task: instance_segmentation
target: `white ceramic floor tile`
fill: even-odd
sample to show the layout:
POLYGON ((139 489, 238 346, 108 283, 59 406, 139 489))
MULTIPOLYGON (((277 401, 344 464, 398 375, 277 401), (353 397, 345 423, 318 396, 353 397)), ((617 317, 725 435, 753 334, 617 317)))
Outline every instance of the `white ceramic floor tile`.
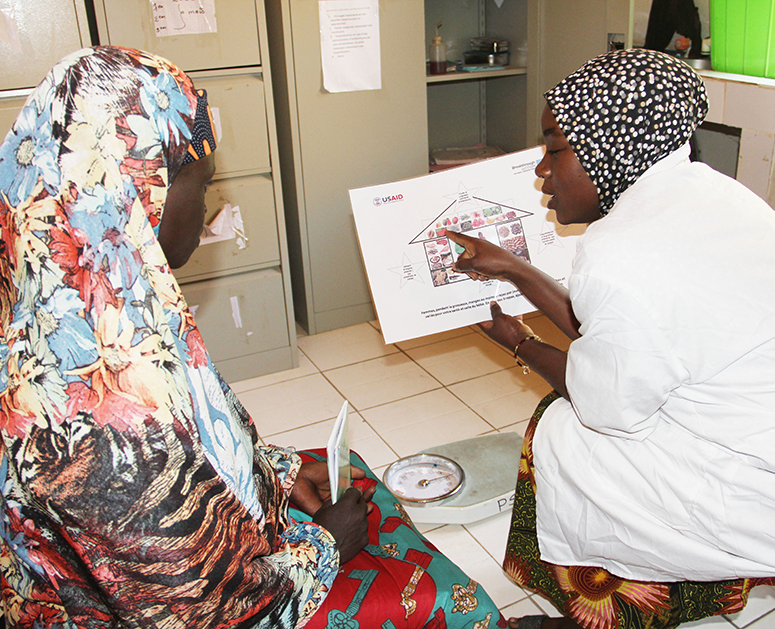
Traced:
POLYGON ((327 371, 325 376, 345 397, 358 410, 362 410, 440 388, 441 384, 404 354, 398 353, 327 371))
POLYGON ((267 437, 337 416, 344 400, 332 385, 319 373, 308 376, 255 389, 239 394, 239 398, 253 417, 258 433, 266 441, 267 437))
POLYGON ((502 614, 507 621, 510 618, 521 618, 525 616, 545 615, 545 612, 537 605, 532 597, 527 597, 526 597, 513 604, 507 606, 501 609, 502 614))
POLYGON ((770 627, 775 627, 775 616, 770 614, 775 607, 775 586, 759 586, 752 589, 746 606, 740 613, 726 616, 739 629, 746 629, 750 624, 766 615, 770 615, 770 627))
POLYGON ((357 325, 330 331, 319 334, 298 339, 298 345, 318 369, 323 371, 395 353, 399 350, 394 345, 385 345, 381 335, 370 323, 362 323, 357 325))
POLYGON ((447 525, 443 524, 433 523, 415 523, 416 528, 424 535, 429 532, 447 525))
POLYGON ((372 466, 369 461, 369 465, 376 477, 381 480, 383 479, 383 475, 389 464, 382 465, 378 466, 372 466))
POLYGON ((467 334, 463 336, 409 350, 407 354, 444 385, 449 385, 513 367, 515 362, 510 355, 479 334, 467 334))
POLYGON ((229 384, 236 394, 250 390, 314 374, 319 373, 317 368, 311 362, 301 350, 299 353, 299 367, 237 382, 229 384))
MULTIPOLYGON (((350 429, 350 449, 358 453, 361 457, 372 470, 387 465, 395 459, 396 455, 358 413, 351 411, 348 417, 350 429)), ((331 419, 277 434, 267 438, 271 444, 282 446, 292 446, 298 449, 326 448, 327 443, 335 420, 331 419)), ((381 473, 376 475, 381 479, 381 473)))
POLYGON ((511 368, 448 386, 448 389, 488 422, 497 428, 503 427, 531 417, 537 405, 543 397, 551 391, 551 387, 534 373, 525 376, 519 366, 511 368))
POLYGON ((775 626, 775 612, 770 612, 770 613, 749 624, 745 626, 745 629, 773 629, 775 626))
POLYGON ((465 327, 443 332, 396 343, 397 346, 404 351, 459 337, 474 333, 469 327, 465 327))
POLYGON ((406 456, 419 450, 449 442, 469 438, 492 431, 492 427, 446 390, 440 389, 362 411, 363 416, 399 456, 406 456))
POLYGON ((424 536, 469 576, 480 584, 499 608, 507 606, 520 600, 524 597, 524 592, 507 577, 499 565, 464 528, 458 525, 449 525, 429 532, 424 536))
POLYGON ((531 598, 534 604, 538 606, 543 612, 546 615, 550 617, 562 617, 562 615, 555 607, 550 601, 537 594, 532 594, 531 598))
POLYGON ((529 419, 528 419, 500 428, 497 432, 514 432, 520 436, 524 438, 525 433, 528 425, 529 419))
POLYGON ((464 527, 485 549, 499 565, 504 559, 510 525, 511 515, 511 505, 505 505, 502 513, 476 522, 464 525, 464 527))
POLYGON ((280 432, 264 438, 270 444, 283 447, 293 447, 299 450, 306 450, 326 447, 333 425, 335 419, 331 419, 304 426, 291 430, 280 432))

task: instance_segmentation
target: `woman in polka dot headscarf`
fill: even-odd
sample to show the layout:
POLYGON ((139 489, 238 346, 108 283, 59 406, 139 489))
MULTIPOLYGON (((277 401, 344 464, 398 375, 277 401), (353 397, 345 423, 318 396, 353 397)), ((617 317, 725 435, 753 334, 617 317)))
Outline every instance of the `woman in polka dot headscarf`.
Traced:
POLYGON ((740 612, 753 585, 775 582, 775 482, 775 296, 775 212, 762 200, 736 181, 690 159, 689 140, 709 109, 700 77, 681 61, 656 51, 624 50, 598 56, 547 92, 542 124, 547 153, 536 169, 557 222, 589 224, 578 247, 567 289, 523 260, 485 241, 447 234, 465 249, 456 266, 476 280, 495 278, 515 284, 572 342, 545 343, 518 317, 505 316, 496 302, 483 329, 512 352, 526 374, 534 368, 555 390, 541 402, 527 428, 504 567, 517 582, 548 597, 564 615, 562 619, 527 618, 510 620, 510 627, 666 628, 711 615, 740 612))
POLYGON ((707 114, 708 106, 704 85, 698 75, 687 65, 666 54, 641 49, 615 52, 593 59, 545 94, 548 106, 585 171, 597 188, 601 214, 607 214, 621 194, 628 188, 652 165, 687 142, 707 114))

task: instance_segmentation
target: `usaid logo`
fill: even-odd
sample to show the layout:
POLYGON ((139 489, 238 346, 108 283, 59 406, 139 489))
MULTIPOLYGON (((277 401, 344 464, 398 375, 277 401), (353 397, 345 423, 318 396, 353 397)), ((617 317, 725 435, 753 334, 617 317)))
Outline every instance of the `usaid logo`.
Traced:
POLYGON ((375 197, 373 200, 373 204, 376 206, 380 206, 384 204, 395 202, 403 200, 403 194, 398 194, 396 195, 392 195, 381 197, 375 197))

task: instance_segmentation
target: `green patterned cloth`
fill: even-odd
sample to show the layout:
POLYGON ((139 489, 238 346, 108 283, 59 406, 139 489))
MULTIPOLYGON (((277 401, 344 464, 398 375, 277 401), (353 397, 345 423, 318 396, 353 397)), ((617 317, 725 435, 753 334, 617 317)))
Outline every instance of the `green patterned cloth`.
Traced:
POLYGON ((737 613, 745 607, 750 590, 757 585, 766 584, 775 585, 775 579, 743 579, 715 582, 688 582, 666 583, 629 581, 615 576, 601 568, 585 566, 558 566, 540 560, 536 526, 535 482, 532 445, 537 424, 548 406, 561 396, 553 391, 540 402, 527 428, 521 457, 510 530, 503 567, 518 584, 549 599, 559 611, 586 629, 669 629, 683 623, 714 615, 737 613))

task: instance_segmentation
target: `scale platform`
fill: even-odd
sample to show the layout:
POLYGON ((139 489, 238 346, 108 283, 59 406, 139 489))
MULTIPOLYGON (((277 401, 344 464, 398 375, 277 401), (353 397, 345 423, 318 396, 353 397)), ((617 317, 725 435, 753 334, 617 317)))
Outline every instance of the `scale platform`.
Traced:
POLYGON ((441 445, 421 450, 420 453, 439 454, 455 461, 464 469, 465 479, 463 487, 457 494, 448 498, 422 505, 401 502, 407 513, 415 523, 439 523, 468 524, 512 509, 523 441, 516 433, 509 432, 482 436, 441 445))

